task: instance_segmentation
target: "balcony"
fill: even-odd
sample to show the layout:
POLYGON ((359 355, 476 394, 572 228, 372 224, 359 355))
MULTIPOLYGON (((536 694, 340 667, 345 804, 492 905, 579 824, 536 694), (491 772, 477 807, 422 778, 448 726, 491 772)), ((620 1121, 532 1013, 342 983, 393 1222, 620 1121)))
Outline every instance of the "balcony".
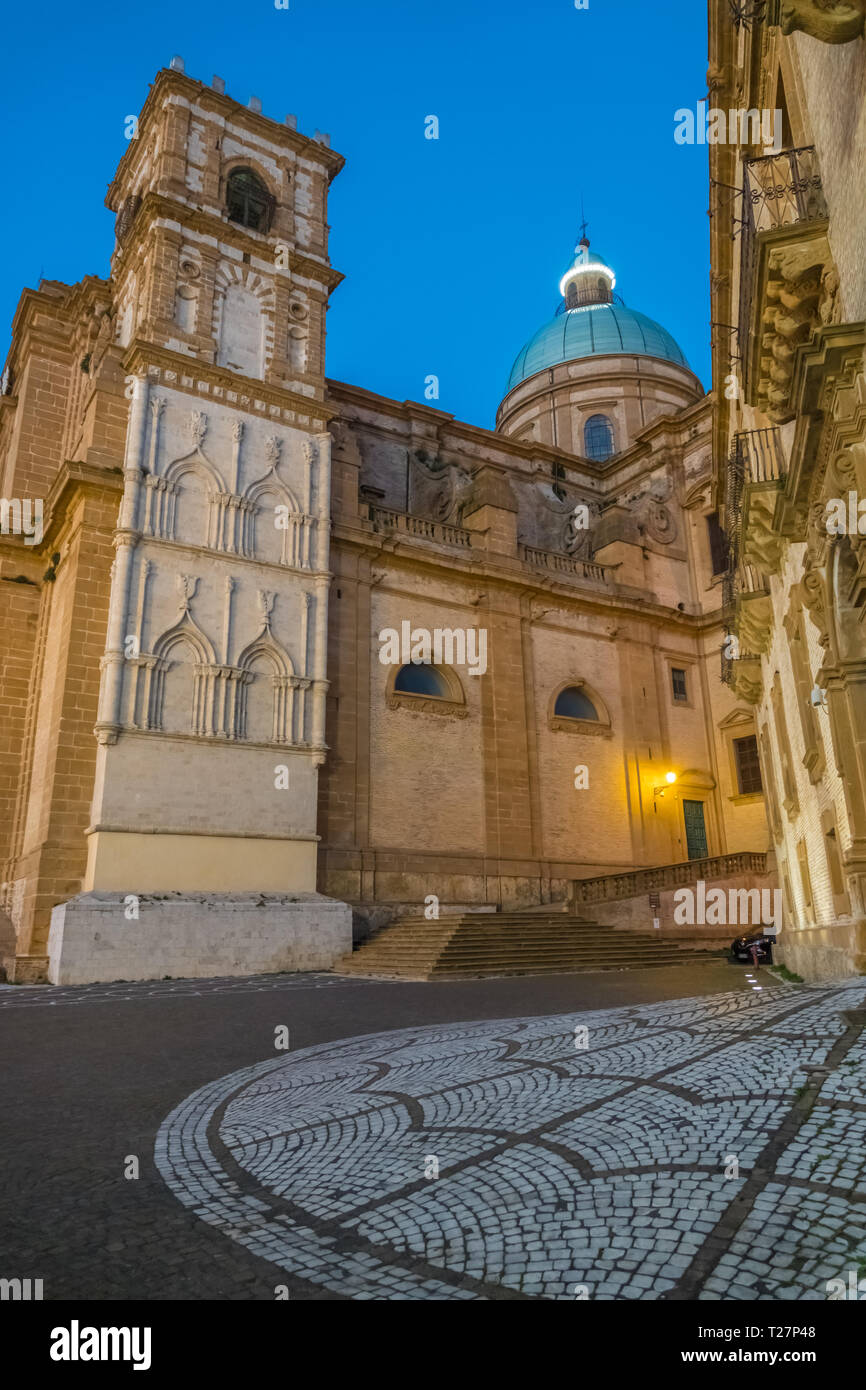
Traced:
POLYGON ((816 151, 810 145, 748 160, 744 164, 738 333, 746 399, 779 425, 792 417, 791 392, 795 352, 833 312, 839 283, 826 234, 828 213, 816 151))
POLYGON ((518 548, 520 559, 526 563, 559 575, 567 575, 603 584, 609 583, 610 573, 615 567, 571 557, 560 553, 543 550, 521 543, 518 548))
POLYGON ((389 535, 396 533, 415 537, 436 543, 467 549, 471 549, 471 533, 465 529, 414 515, 383 508, 368 502, 368 517, 375 531, 389 535))
MULTIPOLYGON (((763 573, 774 573, 778 567, 782 538, 774 523, 778 495, 785 484, 785 459, 778 428, 739 432, 735 436, 727 468, 725 490, 725 523, 730 542, 730 575, 738 574, 743 566, 755 568, 763 573)), ((735 596, 726 593, 726 601, 735 596)))

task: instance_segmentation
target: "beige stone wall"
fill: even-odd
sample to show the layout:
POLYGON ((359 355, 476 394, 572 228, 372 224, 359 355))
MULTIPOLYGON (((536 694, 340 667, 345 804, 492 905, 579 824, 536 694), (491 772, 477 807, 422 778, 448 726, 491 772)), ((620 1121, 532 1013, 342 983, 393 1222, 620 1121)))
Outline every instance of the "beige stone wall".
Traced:
POLYGON ((598 865, 630 865, 632 848, 623 761, 623 746, 628 737, 620 691, 620 666, 615 640, 581 633, 573 617, 562 615, 556 628, 553 615, 532 628, 533 687, 535 698, 534 718, 538 747, 538 774, 542 853, 545 860, 583 866, 593 874, 598 865), (610 736, 599 736, 551 728, 549 716, 556 693, 571 680, 588 682, 588 697, 601 696, 611 720, 610 736), (576 768, 586 767, 590 784, 584 789, 575 788, 576 768))
POLYGON ((454 590, 457 586, 447 585, 435 597, 413 576, 402 593, 374 589, 371 612, 370 713, 371 802, 370 839, 373 848, 424 851, 435 847, 437 853, 484 853, 485 840, 481 719, 482 676, 470 676, 466 670, 457 670, 465 702, 465 717, 432 715, 407 708, 389 708, 386 697, 391 667, 381 664, 379 634, 390 627, 399 631, 404 620, 419 628, 465 628, 478 618, 454 590))

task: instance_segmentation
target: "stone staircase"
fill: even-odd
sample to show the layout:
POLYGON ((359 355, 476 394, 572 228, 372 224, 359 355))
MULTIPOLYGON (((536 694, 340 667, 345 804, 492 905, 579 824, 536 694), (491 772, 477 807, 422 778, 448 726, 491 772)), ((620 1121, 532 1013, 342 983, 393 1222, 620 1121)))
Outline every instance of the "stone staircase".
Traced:
POLYGON ((642 969, 707 961, 707 951, 625 930, 598 925, 553 908, 546 912, 537 910, 460 914, 429 922, 422 917, 404 918, 385 928, 333 967, 336 974, 400 979, 427 980, 642 969))

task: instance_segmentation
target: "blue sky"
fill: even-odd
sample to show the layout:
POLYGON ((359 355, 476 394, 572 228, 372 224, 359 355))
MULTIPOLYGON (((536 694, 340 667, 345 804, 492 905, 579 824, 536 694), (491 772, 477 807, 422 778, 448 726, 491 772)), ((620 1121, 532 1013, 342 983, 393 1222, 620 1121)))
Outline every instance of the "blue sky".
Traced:
POLYGON ((3 20, 7 54, 0 97, 8 175, 17 185, 0 228, 0 311, 4 356, 19 291, 43 277, 73 282, 88 273, 106 276, 113 243, 113 217, 102 204, 113 170, 125 150, 124 118, 141 107, 155 71, 180 53, 189 75, 209 82, 215 72, 226 80, 228 94, 245 103, 255 93, 270 117, 296 112, 301 132, 325 131, 348 162, 330 190, 331 259, 347 278, 331 298, 327 374, 398 399, 423 400, 426 376, 440 377, 438 408, 490 428, 512 363, 523 343, 557 308, 557 285, 578 236, 582 195, 593 246, 614 266, 625 303, 658 319, 675 335, 705 385, 709 376, 708 240, 706 147, 676 145, 673 114, 705 95, 706 10, 701 1, 590 0, 585 11, 563 0, 291 0, 287 11, 266 0, 238 4, 153 0, 145 8, 93 0, 82 6, 15 6, 3 20), (424 139, 424 120, 433 113, 440 119, 440 140, 424 139))

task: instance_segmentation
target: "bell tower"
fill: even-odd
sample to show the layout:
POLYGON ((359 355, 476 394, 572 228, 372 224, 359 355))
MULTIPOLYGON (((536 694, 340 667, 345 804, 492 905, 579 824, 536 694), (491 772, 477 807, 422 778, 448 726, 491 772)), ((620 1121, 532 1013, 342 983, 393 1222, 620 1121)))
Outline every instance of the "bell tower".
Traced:
POLYGON ((330 508, 330 447, 324 393, 325 317, 329 294, 342 278, 327 261, 327 191, 343 163, 323 134, 300 135, 293 116, 280 123, 265 116, 256 97, 244 106, 227 95, 218 77, 209 88, 185 75, 180 58, 156 76, 106 198, 117 219, 112 271, 114 333, 122 358, 129 409, 97 724, 97 757, 84 893, 53 910, 48 975, 56 982, 251 972, 327 966, 351 944, 350 909, 315 894, 317 773, 324 760, 330 508))

